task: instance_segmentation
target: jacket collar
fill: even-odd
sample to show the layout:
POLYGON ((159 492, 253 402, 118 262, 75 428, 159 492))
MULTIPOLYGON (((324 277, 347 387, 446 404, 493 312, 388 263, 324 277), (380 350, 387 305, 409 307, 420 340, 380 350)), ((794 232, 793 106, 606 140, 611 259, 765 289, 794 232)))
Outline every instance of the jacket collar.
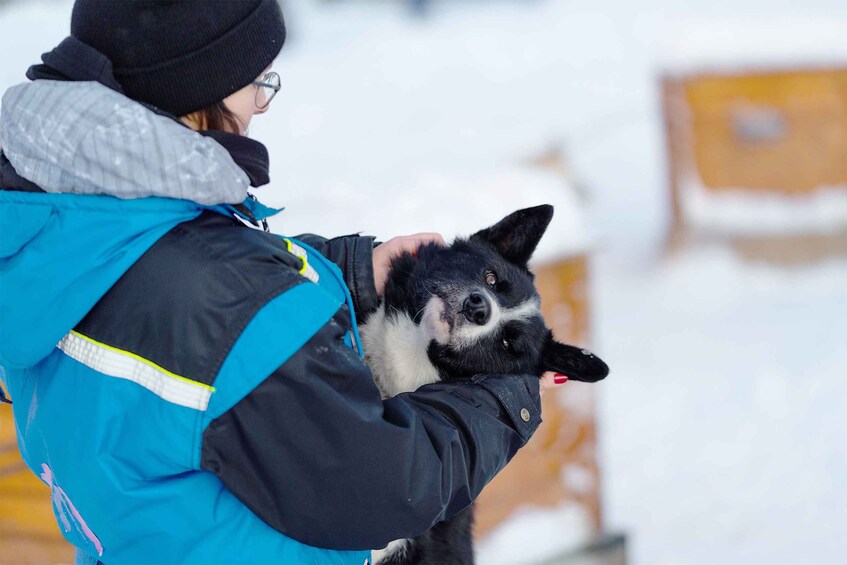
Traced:
MULTIPOLYGON (((26 76, 37 83, 17 87, 29 97, 51 91, 46 97, 52 104, 53 114, 36 107, 11 92, 4 98, 4 111, 7 104, 17 105, 0 117, 0 147, 6 146, 6 156, 0 151, 0 187, 30 191, 43 189, 49 192, 103 193, 123 197, 150 196, 173 196, 191 199, 192 190, 184 190, 176 194, 155 186, 146 191, 139 187, 128 187, 126 182, 116 185, 92 187, 89 179, 70 179, 78 182, 65 186, 55 186, 56 170, 39 155, 38 147, 17 142, 16 135, 44 136, 58 133, 64 137, 69 128, 79 134, 85 125, 61 119, 63 113, 87 120, 96 129, 116 129, 108 121, 108 112, 93 112, 96 123, 92 124, 92 109, 78 103, 98 99, 108 103, 113 114, 123 113, 115 117, 130 134, 126 142, 138 150, 156 153, 165 159, 144 163, 145 169, 158 167, 178 174, 184 182, 189 176, 197 180, 197 169, 174 167, 174 154, 165 154, 165 149, 180 152, 202 151, 200 162, 222 157, 223 163, 203 163, 213 169, 230 169, 230 179, 225 174, 219 181, 235 180, 240 189, 209 199, 215 191, 206 186, 200 186, 199 194, 204 204, 232 203, 242 201, 246 195, 245 183, 257 188, 270 182, 268 152, 264 145, 247 137, 219 131, 192 132, 174 116, 151 105, 130 100, 124 96, 120 85, 112 73, 112 64, 107 57, 92 47, 72 37, 68 37, 54 49, 41 57, 45 64, 30 66, 26 76), (154 143, 168 140, 151 138, 145 143, 141 135, 132 136, 132 129, 150 130, 180 142, 153 147, 154 143), (209 146, 213 142, 225 151, 218 151, 209 146), (68 105, 81 113, 68 112, 68 105), (144 128, 147 122, 154 124, 152 128, 144 128), (50 132, 51 125, 58 129, 50 132), (73 92, 76 98, 66 95, 73 92), (48 177, 46 186, 41 183, 48 177)), ((120 173, 103 160, 111 157, 116 169, 125 168, 126 172, 135 165, 132 149, 112 141, 101 154, 99 147, 89 147, 91 154, 79 153, 74 156, 85 163, 92 172, 120 173)), ((71 166, 62 176, 65 181, 74 176, 71 166)), ((47 145, 54 149, 61 144, 52 139, 47 145)), ((64 163, 76 167, 80 163, 64 163)))
MULTIPOLYGON (((226 132, 208 130, 199 132, 200 134, 213 139, 227 151, 232 159, 247 175, 252 187, 259 187, 269 183, 269 157, 266 147, 259 142, 246 137, 226 132)), ((0 148, 0 190, 12 190, 32 192, 44 192, 40 187, 18 174, 2 150, 0 148)))
POLYGON ((225 149, 233 160, 247 175, 252 187, 259 187, 269 183, 269 156, 266 147, 261 143, 245 136, 222 131, 210 130, 205 130, 197 133, 214 140, 225 149))

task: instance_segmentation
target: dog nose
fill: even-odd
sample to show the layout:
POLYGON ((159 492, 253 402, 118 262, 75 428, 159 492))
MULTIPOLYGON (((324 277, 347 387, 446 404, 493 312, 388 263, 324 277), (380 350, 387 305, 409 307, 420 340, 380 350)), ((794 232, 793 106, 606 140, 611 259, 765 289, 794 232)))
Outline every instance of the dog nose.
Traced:
POLYGON ((491 308, 487 297, 482 292, 472 292, 464 302, 463 307, 463 313, 468 320, 479 325, 483 325, 487 323, 491 314, 491 308))

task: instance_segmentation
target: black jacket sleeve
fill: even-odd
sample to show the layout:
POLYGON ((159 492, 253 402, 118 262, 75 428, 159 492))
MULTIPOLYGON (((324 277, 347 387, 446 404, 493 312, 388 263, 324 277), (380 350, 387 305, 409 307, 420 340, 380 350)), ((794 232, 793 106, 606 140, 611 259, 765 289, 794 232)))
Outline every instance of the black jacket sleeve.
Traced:
POLYGON ((312 234, 303 234, 295 237, 299 240, 314 248, 325 257, 334 263, 341 269, 354 303, 354 309, 359 320, 363 321, 378 307, 378 298, 375 290, 372 253, 374 245, 374 237, 353 235, 344 236, 328 239, 312 234))
POLYGON ((384 547, 390 540, 417 535, 468 506, 492 478, 528 440, 541 421, 537 376, 482 375, 461 383, 437 383, 382 401, 367 366, 342 340, 349 326, 349 314, 345 306, 303 348, 237 405, 209 425, 203 437, 202 468, 215 473, 231 491, 269 525, 295 539, 311 545, 337 549, 364 549, 384 547))

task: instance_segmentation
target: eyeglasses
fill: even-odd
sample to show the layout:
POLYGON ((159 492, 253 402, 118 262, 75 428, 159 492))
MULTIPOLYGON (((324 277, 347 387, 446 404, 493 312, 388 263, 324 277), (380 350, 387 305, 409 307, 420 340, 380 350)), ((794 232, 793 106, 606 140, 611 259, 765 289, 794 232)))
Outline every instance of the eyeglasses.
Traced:
POLYGON ((269 72, 263 76, 260 80, 254 81, 251 84, 257 87, 255 98, 255 104, 260 109, 266 108, 274 97, 281 87, 281 80, 279 75, 275 72, 269 72))

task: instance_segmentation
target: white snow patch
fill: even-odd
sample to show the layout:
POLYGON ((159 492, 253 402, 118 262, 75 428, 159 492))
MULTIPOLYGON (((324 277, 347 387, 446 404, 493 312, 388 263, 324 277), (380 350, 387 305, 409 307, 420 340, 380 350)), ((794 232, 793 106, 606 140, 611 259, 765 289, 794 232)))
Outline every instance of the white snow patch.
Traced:
POLYGON ((843 478, 847 472, 847 453, 840 447, 847 432, 847 348, 842 337, 847 335, 847 261, 835 260, 811 267, 792 270, 742 263, 728 250, 716 248, 689 253, 656 269, 625 273, 606 263, 597 268, 598 349, 614 370, 600 397, 606 523, 633 533, 629 546, 634 563, 804 563, 837 564, 847 548, 843 535, 847 504, 843 478))
POLYGON ((0 94, 13 85, 28 81, 25 74, 30 65, 41 63, 40 56, 54 47, 70 33, 70 18, 72 3, 67 0, 51 1, 28 0, 24 2, 17 2, 0 8, 0 52, 2 56, 0 67, 0 94))
POLYGON ((698 230, 723 234, 746 235, 824 234, 847 229, 847 186, 821 187, 807 194, 783 194, 762 190, 731 188, 716 190, 708 190, 695 173, 690 172, 679 185, 680 204, 687 225, 698 230))
POLYGON ((758 13, 745 17, 739 13, 731 17, 707 18, 677 22, 666 33, 658 63, 666 71, 677 74, 720 71, 728 72, 816 67, 847 66, 847 47, 844 42, 847 32, 847 24, 844 20, 810 15, 801 16, 765 15, 758 13))
POLYGON ((583 465, 579 464, 567 464, 562 471, 562 480, 569 492, 572 492, 578 495, 588 495, 597 487, 596 483, 595 476, 590 469, 583 465))
POLYGON ((496 528, 476 545, 477 562, 486 565, 527 565, 543 562, 556 556, 579 548, 592 539, 592 528, 590 518, 584 508, 572 503, 555 508, 521 507, 507 521, 496 528))

